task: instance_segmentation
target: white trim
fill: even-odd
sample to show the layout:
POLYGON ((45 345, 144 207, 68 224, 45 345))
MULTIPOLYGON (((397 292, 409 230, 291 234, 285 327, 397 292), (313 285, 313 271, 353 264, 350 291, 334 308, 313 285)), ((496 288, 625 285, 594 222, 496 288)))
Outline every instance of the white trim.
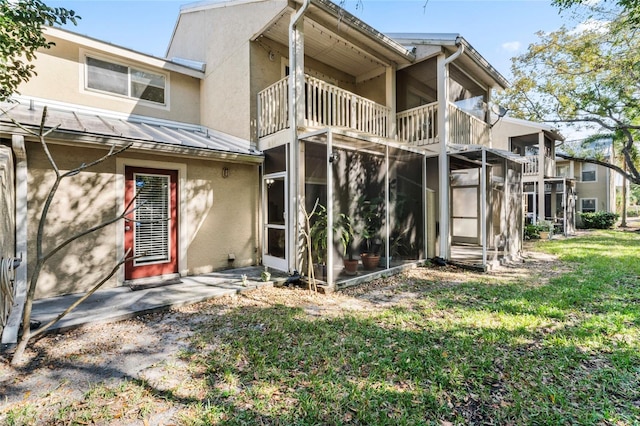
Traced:
POLYGON ((272 268, 285 272, 289 270, 289 259, 292 255, 289 246, 289 227, 287 226, 289 215, 289 193, 287 171, 271 173, 262 176, 262 208, 264 212, 261 226, 262 232, 262 252, 261 254, 263 266, 272 268), (268 225, 269 213, 267 203, 268 203, 267 186, 264 182, 268 179, 282 179, 284 184, 284 201, 283 206, 285 209, 284 215, 285 225, 268 225), (279 229, 284 230, 285 236, 285 242, 284 259, 273 256, 267 254, 268 246, 268 229, 279 229))
POLYGON ((124 58, 118 59, 111 56, 81 48, 79 51, 80 58, 79 62, 80 68, 79 91, 84 94, 101 97, 107 99, 118 99, 133 105, 141 104, 150 107, 163 110, 170 111, 170 73, 163 71, 151 69, 144 66, 138 66, 124 58), (88 72, 87 59, 90 57, 99 60, 128 68, 128 94, 125 95, 88 87, 88 72), (164 94, 164 103, 160 103, 139 98, 131 95, 131 69, 139 70, 164 77, 165 81, 164 94))
POLYGON ((129 60, 139 62, 149 66, 186 75, 200 79, 204 78, 204 72, 184 65, 169 61, 165 59, 146 54, 124 47, 119 46, 61 29, 50 27, 43 27, 43 31, 46 36, 56 37, 87 48, 97 50, 129 60))
MULTIPOLYGON (((124 207, 125 199, 125 167, 135 167, 152 168, 178 171, 178 247, 178 271, 181 277, 188 274, 187 250, 188 238, 187 204, 188 200, 186 195, 187 179, 187 165, 183 163, 170 162, 124 158, 116 158, 116 176, 115 193, 116 204, 120 210, 124 207)), ((124 232, 123 228, 119 227, 116 232, 116 258, 118 262, 124 251, 124 232)), ((117 278, 118 285, 123 285, 125 281, 124 266, 118 271, 117 278)), ((119 222, 119 226, 124 226, 119 222)))

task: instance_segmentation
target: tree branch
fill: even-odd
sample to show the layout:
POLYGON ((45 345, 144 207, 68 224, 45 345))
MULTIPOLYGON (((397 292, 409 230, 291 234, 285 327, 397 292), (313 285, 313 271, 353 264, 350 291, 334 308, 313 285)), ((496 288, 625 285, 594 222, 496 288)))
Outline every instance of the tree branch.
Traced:
POLYGON ((33 332, 31 334, 30 338, 34 338, 46 331, 50 327, 64 317, 92 295, 114 275, 123 264, 135 258, 134 256, 128 257, 131 250, 129 248, 123 257, 113 268, 108 275, 101 280, 84 295, 73 303, 55 318, 43 325, 33 332))

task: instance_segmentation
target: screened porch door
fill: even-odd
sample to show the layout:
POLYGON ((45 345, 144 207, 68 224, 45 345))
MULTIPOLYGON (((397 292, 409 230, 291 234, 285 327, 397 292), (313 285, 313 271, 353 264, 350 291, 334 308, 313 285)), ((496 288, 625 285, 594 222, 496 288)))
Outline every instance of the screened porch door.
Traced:
POLYGON ((131 203, 132 212, 127 216, 128 220, 124 222, 125 246, 125 251, 131 249, 129 255, 135 258, 125 264, 125 279, 130 280, 158 276, 172 275, 178 272, 177 245, 178 240, 177 235, 178 220, 177 211, 177 171, 143 168, 125 167, 125 207, 131 203))
POLYGON ((286 225, 288 205, 286 173, 276 173, 263 176, 263 198, 264 202, 263 209, 264 224, 263 229, 263 265, 269 267, 282 271, 288 271, 287 252, 287 229, 286 225))

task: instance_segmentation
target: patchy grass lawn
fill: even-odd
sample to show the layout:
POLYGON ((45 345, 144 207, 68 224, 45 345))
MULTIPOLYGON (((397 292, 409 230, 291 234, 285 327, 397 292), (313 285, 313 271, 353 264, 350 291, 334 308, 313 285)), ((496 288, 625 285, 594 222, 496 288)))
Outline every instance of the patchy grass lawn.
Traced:
POLYGON ((561 261, 530 263, 495 274, 477 274, 449 269, 424 268, 333 296, 318 296, 294 289, 272 289, 200 305, 199 320, 188 323, 189 313, 183 318, 194 330, 189 343, 174 357, 139 379, 92 386, 78 401, 58 400, 47 416, 37 403, 11 404, 0 418, 8 424, 148 424, 152 413, 164 411, 171 414, 164 424, 204 425, 219 424, 374 424, 378 425, 453 424, 588 424, 640 425, 640 234, 604 231, 580 237, 536 243, 533 249, 556 255, 561 261))

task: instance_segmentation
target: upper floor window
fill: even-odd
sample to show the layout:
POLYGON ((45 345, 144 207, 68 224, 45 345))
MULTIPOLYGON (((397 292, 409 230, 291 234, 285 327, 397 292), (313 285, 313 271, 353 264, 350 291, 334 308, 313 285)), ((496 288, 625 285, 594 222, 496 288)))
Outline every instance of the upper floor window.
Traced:
POLYGON ((595 182, 596 180, 596 166, 595 164, 587 163, 583 163, 582 165, 581 180, 583 182, 595 182))
POLYGON ((92 89, 115 94, 131 98, 143 100, 164 105, 166 97, 166 77, 163 75, 91 57, 86 57, 86 87, 92 89))
POLYGON ((564 164, 566 165, 557 165, 556 168, 556 176, 559 177, 563 177, 568 178, 570 173, 570 169, 569 165, 564 164))

